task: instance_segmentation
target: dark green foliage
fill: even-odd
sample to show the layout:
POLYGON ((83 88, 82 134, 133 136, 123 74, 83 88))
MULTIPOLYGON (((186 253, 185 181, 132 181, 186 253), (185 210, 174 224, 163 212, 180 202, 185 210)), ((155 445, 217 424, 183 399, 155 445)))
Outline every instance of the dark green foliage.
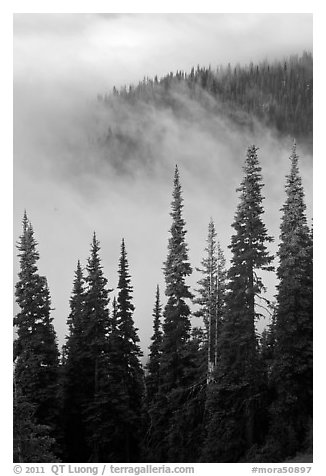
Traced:
POLYGON ((313 315, 312 258, 312 236, 307 223, 303 189, 298 164, 298 157, 294 143, 291 158, 291 169, 285 186, 286 200, 282 210, 281 234, 278 254, 279 258, 279 266, 276 272, 279 278, 275 328, 275 357, 272 372, 272 380, 277 392, 277 398, 272 407, 272 428, 271 433, 281 456, 294 454, 303 443, 306 438, 312 416, 312 319, 313 315))
POLYGON ((155 305, 153 311, 153 334, 151 338, 152 342, 149 349, 149 360, 147 365, 146 386, 146 395, 149 402, 153 397, 158 392, 160 380, 160 358, 161 354, 162 334, 161 326, 162 308, 160 301, 159 286, 157 286, 156 295, 155 305))
POLYGON ((50 296, 46 278, 38 274, 37 262, 39 258, 32 226, 25 212, 23 220, 23 231, 18 246, 20 262, 19 280, 16 285, 16 300, 20 309, 13 321, 17 331, 17 335, 14 345, 14 378, 21 397, 27 401, 33 408, 33 413, 35 424, 49 427, 51 432, 57 429, 58 419, 58 352, 55 333, 50 313, 51 309, 50 296))
POLYGON ((263 185, 256 146, 248 147, 244 170, 245 175, 239 190, 241 194, 233 226, 235 233, 232 237, 230 247, 232 252, 231 267, 228 274, 229 279, 227 301, 227 310, 218 342, 218 359, 216 369, 213 375, 215 381, 208 390, 208 405, 209 421, 204 456, 208 461, 231 462, 239 461, 255 443, 259 442, 261 435, 260 423, 265 385, 263 371, 258 352, 258 347, 255 329, 255 319, 257 315, 255 304, 255 296, 259 296, 264 288, 262 282, 255 272, 260 269, 272 270, 271 263, 272 259, 265 245, 273 239, 268 236, 261 217, 263 213, 261 189, 263 185))

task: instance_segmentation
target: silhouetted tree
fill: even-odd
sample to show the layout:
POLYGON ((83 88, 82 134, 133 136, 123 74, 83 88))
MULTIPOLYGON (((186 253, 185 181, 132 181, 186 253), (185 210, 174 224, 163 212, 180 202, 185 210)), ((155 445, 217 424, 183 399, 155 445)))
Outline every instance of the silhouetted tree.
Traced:
POLYGON ((87 447, 85 431, 85 424, 83 416, 84 406, 84 389, 89 383, 85 372, 88 363, 85 351, 87 344, 84 333, 86 324, 85 319, 85 283, 81 266, 78 260, 74 281, 72 294, 70 300, 70 313, 67 321, 69 332, 65 347, 65 357, 63 366, 64 418, 65 442, 66 457, 67 461, 74 462, 82 461, 87 451, 87 447))
POLYGON ((182 191, 180 183, 178 167, 176 165, 174 179, 173 200, 171 205, 172 209, 170 214, 172 218, 172 223, 168 245, 168 254, 167 259, 164 264, 164 271, 166 283, 166 293, 168 300, 164 310, 163 334, 161 364, 161 373, 162 377, 161 381, 162 391, 167 392, 173 388, 183 384, 183 379, 185 370, 184 351, 186 344, 189 339, 191 326, 190 321, 190 309, 185 299, 191 299, 192 295, 185 281, 186 277, 190 275, 192 271, 188 258, 188 249, 185 239, 185 222, 182 215, 183 204, 182 191))
MULTIPOLYGON (((32 226, 25 211, 23 219, 23 231, 18 244, 20 263, 19 279, 16 285, 16 300, 20 309, 14 319, 14 323, 17 332, 17 336, 14 342, 14 376, 15 384, 20 393, 17 402, 26 402, 33 410, 33 417, 35 424, 49 429, 51 437, 58 428, 58 353, 55 331, 52 322, 50 296, 46 278, 39 275, 37 265, 39 256, 32 226)), ((32 426, 28 427, 32 432, 32 426)), ((25 438, 29 438, 28 433, 25 438)))
POLYGON ((286 200, 282 209, 281 233, 278 253, 279 263, 277 274, 279 281, 278 286, 275 331, 275 357, 272 372, 272 379, 277 393, 276 400, 272 408, 272 430, 274 456, 281 458, 292 454, 301 449, 311 425, 313 406, 312 407, 313 347, 312 339, 313 335, 313 276, 312 253, 312 235, 307 223, 304 193, 298 165, 298 158, 295 142, 290 156, 291 169, 286 182, 286 200))
MULTIPOLYGON (((82 307, 81 312, 82 332, 81 330, 82 346, 78 351, 82 354, 76 355, 77 364, 83 363, 83 368, 78 376, 74 375, 76 379, 80 378, 81 392, 81 406, 83 413, 83 425, 87 447, 81 457, 82 462, 88 461, 97 462, 106 461, 106 454, 110 441, 108 430, 109 423, 107 414, 110 403, 108 371, 109 367, 108 358, 109 344, 108 346, 109 315, 108 306, 109 302, 107 284, 107 280, 104 276, 99 253, 101 248, 94 232, 89 259, 86 266, 87 274, 85 278, 86 288, 84 293, 80 294, 80 298, 85 303, 79 302, 82 307)), ((75 286, 80 286, 80 274, 75 286)), ((74 324, 76 325, 76 318, 74 324)))
POLYGON ((262 217, 263 211, 261 189, 263 184, 256 146, 248 147, 244 170, 244 178, 238 190, 241 194, 233 225, 235 232, 231 239, 230 248, 232 252, 231 266, 228 275, 229 279, 227 301, 227 310, 218 342, 219 354, 213 383, 208 396, 210 412, 204 456, 209 461, 232 462, 238 461, 261 438, 260 419, 265 385, 262 368, 258 352, 258 344, 255 329, 255 320, 259 314, 256 310, 255 297, 260 295, 263 289, 263 283, 257 274, 258 270, 272 270, 271 263, 272 259, 265 244, 273 240, 268 236, 262 217))

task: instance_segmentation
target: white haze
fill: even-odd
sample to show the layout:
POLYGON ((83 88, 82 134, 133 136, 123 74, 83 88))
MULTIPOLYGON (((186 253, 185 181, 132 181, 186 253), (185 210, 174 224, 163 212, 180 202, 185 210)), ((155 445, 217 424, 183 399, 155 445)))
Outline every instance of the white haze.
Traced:
MULTIPOLYGON (((167 243, 171 221, 169 216, 174 168, 178 163, 182 183, 190 260, 193 268, 199 265, 203 255, 209 218, 214 218, 220 243, 229 259, 228 246, 232 232, 231 226, 238 201, 236 189, 242 179, 242 167, 248 145, 258 145, 264 180, 265 220, 269 233, 277 239, 270 251, 276 252, 279 232, 280 208, 284 201, 285 175, 289 172, 292 137, 279 141, 273 131, 256 124, 254 135, 232 124, 223 116, 210 114, 181 91, 175 91, 176 99, 183 102, 183 113, 177 116, 169 110, 158 110, 144 104, 134 108, 127 105, 103 108, 95 100, 97 93, 105 93, 105 88, 140 80, 145 75, 159 75, 182 68, 188 69, 198 63, 205 65, 277 57, 281 54, 300 53, 311 46, 311 15, 221 15, 155 15, 106 16, 94 15, 29 15, 16 15, 15 22, 14 158, 14 235, 17 240, 21 230, 21 219, 25 208, 33 224, 40 251, 39 269, 48 279, 54 310, 55 324, 61 345, 64 338, 74 271, 78 258, 85 266, 94 229, 100 242, 103 267, 111 288, 116 288, 121 238, 125 238, 134 290, 135 319, 145 353, 152 330, 152 313, 156 284, 160 284, 164 302, 164 284, 162 266, 167 254, 167 243), (120 147, 106 148, 98 138, 103 138, 109 127, 114 131, 121 129, 134 139, 139 138, 133 153, 120 147), (248 47, 261 38, 261 49, 245 49, 241 57, 235 45, 242 37, 246 37, 248 47), (292 33, 300 25, 302 36, 281 37, 286 25, 292 33), (223 39, 224 49, 211 43, 218 38, 223 39), (279 26, 279 35, 272 34, 276 21, 279 26), (207 34, 204 40, 202 33, 206 28, 207 34)), ((300 164, 307 200, 309 218, 312 214, 312 158, 307 152, 304 144, 299 144, 300 164)), ((270 296, 274 295, 275 277, 266 277, 270 296)), ((194 288, 199 276, 195 270, 188 283, 194 288)), ((15 260, 15 272, 19 269, 15 260)))

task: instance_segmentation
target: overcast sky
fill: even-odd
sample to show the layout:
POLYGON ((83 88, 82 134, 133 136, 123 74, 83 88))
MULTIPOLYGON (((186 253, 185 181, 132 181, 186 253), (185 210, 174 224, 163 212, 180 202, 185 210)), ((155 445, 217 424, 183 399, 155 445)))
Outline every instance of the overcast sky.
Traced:
MULTIPOLYGON (((191 265, 197 267, 202 257, 209 218, 213 217, 222 246, 226 249, 232 232, 231 226, 237 202, 236 188, 242 177, 241 168, 248 145, 257 140, 266 186, 264 190, 267 225, 271 234, 278 237, 279 209, 284 200, 284 177, 289 168, 290 143, 277 141, 270 130, 260 127, 258 137, 250 137, 220 118, 206 117, 204 112, 189 100, 186 105, 187 115, 195 120, 178 121, 167 113, 148 110, 141 111, 141 127, 148 131, 149 150, 153 151, 151 174, 143 157, 136 157, 127 173, 121 173, 96 153, 92 141, 109 125, 119 126, 119 118, 124 118, 126 127, 132 131, 139 118, 139 111, 99 111, 95 104, 96 95, 126 84, 136 83, 145 76, 160 76, 178 69, 189 71, 192 66, 245 63, 265 59, 273 60, 312 49, 312 14, 15 14, 14 19, 14 238, 18 240, 21 230, 21 220, 25 207, 33 225, 40 252, 39 271, 47 276, 53 303, 56 329, 62 345, 65 333, 68 305, 77 258, 85 265, 88 256, 92 234, 95 229, 101 244, 104 271, 111 287, 116 288, 121 237, 125 238, 134 289, 135 317, 144 350, 152 331, 151 316, 157 282, 163 287, 162 264, 166 258, 173 173, 176 161, 179 166, 184 195, 191 265), (165 133, 158 148, 156 137, 163 129, 165 133)), ((303 144, 298 144, 309 214, 312 206, 312 161, 303 144)), ((200 277, 194 274, 191 285, 200 277)), ((15 272, 19 269, 16 259, 15 272)))
POLYGON ((102 91, 112 86, 137 81, 145 76, 162 75, 177 69, 189 70, 192 66, 198 64, 206 66, 210 64, 246 62, 267 57, 271 59, 312 48, 312 15, 307 14, 116 14, 16 14, 14 18, 14 64, 15 80, 46 86, 55 83, 57 87, 71 87, 75 90, 83 90, 93 95, 95 91, 102 91))

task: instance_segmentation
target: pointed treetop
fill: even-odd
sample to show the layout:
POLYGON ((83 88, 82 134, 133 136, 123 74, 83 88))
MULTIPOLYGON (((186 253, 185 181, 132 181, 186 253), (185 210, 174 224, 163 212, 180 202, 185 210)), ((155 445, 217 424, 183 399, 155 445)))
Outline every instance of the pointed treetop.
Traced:
POLYGON ((291 171, 291 173, 297 173, 299 172, 298 165, 298 161, 299 157, 297 154, 296 148, 296 144, 295 139, 293 139, 292 150, 292 152, 289 158, 292 164, 291 171))
POLYGON ((259 147, 256 147, 253 143, 252 145, 248 147, 248 151, 252 151, 250 152, 255 153, 259 150, 259 147))
POLYGON ((126 250, 125 242, 124 238, 122 238, 121 243, 121 255, 120 260, 123 261, 125 260, 127 255, 126 250))
POLYGON ((23 223, 27 223, 29 222, 26 209, 24 209, 23 219, 23 223))
POLYGON ((176 164, 175 168, 174 179, 174 188, 179 190, 181 189, 180 182, 180 176, 178 167, 176 164))
POLYGON ((26 209, 24 211, 22 223, 23 223, 23 234, 30 232, 33 236, 33 228, 31 223, 29 219, 28 218, 27 214, 26 209))
POLYGON ((179 173, 178 166, 176 163, 175 168, 175 178, 178 177, 179 177, 179 173))
POLYGON ((216 235, 215 224, 211 216, 208 226, 209 236, 210 237, 216 237, 216 235))
POLYGON ((253 144, 254 145, 248 146, 247 153, 246 163, 249 159, 256 159, 257 157, 257 151, 260 149, 257 147, 253 144))
POLYGON ((96 254, 100 249, 100 243, 98 239, 97 238, 96 232, 94 230, 92 239, 91 248, 92 252, 96 254))
POLYGON ((83 272, 80 261, 78 258, 77 265, 75 275, 76 275, 77 281, 81 281, 83 278, 83 272))

